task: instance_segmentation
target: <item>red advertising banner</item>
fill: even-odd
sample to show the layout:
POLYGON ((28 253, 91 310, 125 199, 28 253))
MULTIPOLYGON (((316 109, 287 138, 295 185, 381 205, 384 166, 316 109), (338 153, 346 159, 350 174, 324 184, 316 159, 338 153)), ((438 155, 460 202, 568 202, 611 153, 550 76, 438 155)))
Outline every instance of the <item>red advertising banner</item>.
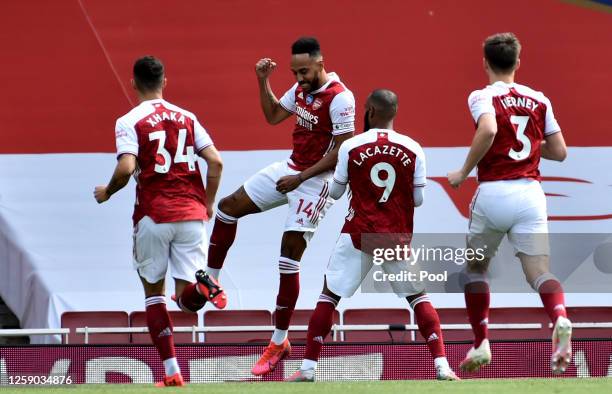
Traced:
MULTIPOLYGON (((154 347, 129 345, 117 346, 93 345, 51 345, 41 346, 0 347, 0 385, 66 383, 74 384, 91 383, 150 383, 161 380, 163 373, 162 365, 154 347)), ((317 380, 387 380, 434 379, 433 363, 425 345, 421 344, 330 344, 324 348, 317 373, 317 380)), ((299 367, 305 346, 294 346, 292 355, 271 374, 264 377, 255 377, 250 374, 250 369, 265 347, 257 345, 179 345, 176 352, 183 375, 187 382, 198 383, 228 381, 279 381, 290 375, 299 367)), ((550 343, 545 341, 496 342, 492 344, 493 359, 491 364, 476 374, 459 374, 463 378, 508 378, 553 377, 549 367, 550 343)), ((563 377, 593 377, 612 376, 612 340, 586 340, 574 342, 574 354, 572 362, 563 377)), ((469 348, 469 344, 447 343, 447 354, 450 363, 455 369, 469 348)))

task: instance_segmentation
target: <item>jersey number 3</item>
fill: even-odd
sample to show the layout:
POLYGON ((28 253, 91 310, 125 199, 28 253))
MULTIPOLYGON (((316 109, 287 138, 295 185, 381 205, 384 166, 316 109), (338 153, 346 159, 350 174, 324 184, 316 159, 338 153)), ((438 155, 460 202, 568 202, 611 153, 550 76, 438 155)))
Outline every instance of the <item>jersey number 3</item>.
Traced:
MULTIPOLYGON (((174 158, 174 163, 188 163, 188 167, 189 171, 195 171, 196 169, 195 162, 196 164, 196 158, 193 145, 185 147, 185 145, 187 134, 187 129, 179 129, 177 149, 174 158)), ((158 147, 156 154, 162 156, 164 160, 164 165, 156 164, 154 170, 158 173, 164 174, 169 172, 172 162, 170 152, 165 148, 166 136, 166 130, 149 133, 149 141, 159 140, 158 147)))
POLYGON ((519 152, 511 148, 508 154, 511 159, 518 161, 526 159, 529 155, 531 151, 531 142, 525 134, 526 128, 529 120, 529 116, 520 116, 512 115, 510 118, 511 123, 517 126, 517 139, 521 142, 523 147, 519 152))

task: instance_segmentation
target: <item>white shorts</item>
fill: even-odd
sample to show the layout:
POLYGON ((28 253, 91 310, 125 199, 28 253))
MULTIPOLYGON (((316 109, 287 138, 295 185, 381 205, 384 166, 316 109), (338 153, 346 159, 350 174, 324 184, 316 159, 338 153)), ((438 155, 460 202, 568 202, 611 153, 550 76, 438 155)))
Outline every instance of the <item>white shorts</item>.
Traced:
POLYGON ((285 231, 298 231, 307 233, 307 240, 313 234, 326 212, 333 203, 333 199, 329 198, 329 181, 332 176, 329 172, 313 177, 305 181, 296 189, 286 194, 282 194, 276 190, 276 183, 282 176, 295 175, 300 171, 290 169, 286 160, 269 165, 255 174, 244 183, 244 188, 247 194, 262 212, 288 203, 288 213, 285 225, 285 231))
POLYGON ((520 179, 516 180, 484 182, 480 184, 472 201, 468 240, 468 245, 473 248, 484 248, 486 257, 493 257, 505 234, 508 234, 508 240, 513 245, 516 254, 523 253, 530 256, 549 255, 549 249, 546 198, 539 182, 531 179, 520 179))
MULTIPOLYGON (((354 294, 373 267, 373 261, 372 256, 366 254, 355 248, 350 235, 345 233, 341 233, 337 241, 329 261, 325 274, 327 288, 337 295, 343 297, 350 297, 354 294)), ((412 295, 422 293, 425 289, 423 282, 395 281, 391 281, 390 283, 394 293, 403 298, 412 295)), ((418 272, 419 268, 418 264, 412 265, 405 261, 391 261, 382 263, 381 267, 384 273, 394 275, 404 272, 418 272)))
POLYGON ((168 265, 170 265, 171 276, 176 279, 181 279, 191 282, 195 281, 195 272, 206 267, 207 259, 208 239, 204 221, 187 221, 167 223, 155 223, 150 217, 146 216, 137 223, 134 229, 134 268, 138 271, 139 275, 149 283, 153 284, 165 278, 168 265))

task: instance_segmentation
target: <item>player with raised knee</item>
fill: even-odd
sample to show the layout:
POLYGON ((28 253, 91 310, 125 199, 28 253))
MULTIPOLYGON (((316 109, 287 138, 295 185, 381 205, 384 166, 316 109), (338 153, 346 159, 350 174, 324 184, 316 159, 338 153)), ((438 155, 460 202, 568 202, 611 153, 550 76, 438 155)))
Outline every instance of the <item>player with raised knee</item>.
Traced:
POLYGON ((338 148, 342 142, 352 136, 354 129, 354 97, 335 73, 326 72, 319 43, 315 38, 303 37, 294 42, 291 49, 291 69, 298 81, 278 100, 272 91, 269 78, 276 66, 275 62, 268 58, 260 59, 255 66, 259 87, 261 107, 268 123, 275 125, 294 115, 296 120, 293 135, 293 151, 290 158, 270 165, 249 178, 237 191, 220 200, 214 227, 211 237, 207 272, 217 278, 223 265, 228 251, 235 239, 238 219, 247 215, 265 211, 283 205, 289 205, 278 263, 280 274, 280 281, 276 304, 275 321, 276 327, 268 347, 252 369, 252 374, 261 375, 271 372, 281 359, 289 355, 290 349, 287 332, 299 293, 299 279, 300 261, 307 244, 332 202, 329 196, 329 181, 336 163, 338 148))
MULTIPOLYGON (((323 290, 309 322, 305 355, 300 369, 291 376, 288 381, 314 381, 319 356, 325 339, 332 327, 334 310, 342 297, 352 297, 372 267, 373 261, 369 248, 375 247, 361 235, 370 234, 406 241, 412 235, 414 208, 423 203, 426 180, 425 157, 421 146, 412 139, 393 130, 393 123, 397 110, 397 97, 392 91, 380 89, 373 92, 367 99, 365 119, 365 132, 346 141, 341 146, 330 192, 331 198, 340 199, 349 184, 351 192, 349 213, 327 267, 323 290), (395 237, 398 233, 408 236, 395 237)), ((446 358, 439 317, 426 294, 422 283, 407 282, 391 282, 392 288, 398 296, 406 298, 416 317, 417 324, 433 358, 437 380, 458 380, 446 358)), ((391 275, 416 269, 408 261, 387 261, 382 264, 383 271, 391 275)))
POLYGON ((540 296, 545 309, 553 324, 551 369, 556 374, 564 373, 571 359, 571 322, 567 319, 563 290, 559 281, 550 271, 546 198, 540 184, 539 162, 541 158, 563 162, 566 156, 566 146, 549 99, 540 92, 515 82, 515 74, 520 65, 520 43, 513 33, 501 33, 488 37, 484 43, 484 65, 490 84, 483 89, 472 92, 467 100, 476 128, 476 133, 462 169, 448 173, 448 180, 453 187, 459 187, 476 166, 479 186, 472 200, 468 234, 468 248, 486 248, 486 259, 469 261, 466 267, 468 279, 464 289, 468 317, 474 333, 474 344, 461 365, 462 370, 476 371, 491 360, 487 329, 490 294, 486 274, 490 259, 494 256, 501 241, 506 233, 520 261, 527 281, 540 296))
POLYGON ((162 94, 166 81, 163 64, 156 57, 144 56, 134 63, 132 84, 138 95, 140 104, 117 120, 115 129, 118 162, 109 184, 95 187, 94 196, 98 203, 103 203, 128 183, 133 174, 137 181, 134 214, 134 265, 144 286, 147 324, 151 338, 164 364, 165 377, 157 386, 182 386, 184 382, 175 354, 172 322, 166 308, 165 293, 165 277, 169 265, 175 282, 175 293, 173 297, 183 311, 195 313, 208 301, 218 308, 224 308, 226 303, 225 294, 215 279, 204 272, 207 256, 207 238, 205 223, 212 214, 222 169, 222 160, 209 135, 193 114, 164 100, 162 94), (203 184, 197 160, 198 155, 207 162, 206 190, 203 184))

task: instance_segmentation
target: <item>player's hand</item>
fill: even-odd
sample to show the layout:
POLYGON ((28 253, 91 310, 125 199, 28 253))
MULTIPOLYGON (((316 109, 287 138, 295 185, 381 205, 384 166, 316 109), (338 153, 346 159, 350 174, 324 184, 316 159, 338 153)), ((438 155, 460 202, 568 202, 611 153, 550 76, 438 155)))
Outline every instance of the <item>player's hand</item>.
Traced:
POLYGON ((457 188, 464 182, 467 177, 467 173, 466 175, 462 170, 456 170, 458 171, 453 171, 448 173, 447 175, 449 183, 453 188, 457 188))
POLYGON ((284 176, 279 179, 276 184, 277 185, 276 190, 281 193, 285 194, 297 188, 302 182, 300 175, 287 175, 289 176, 284 176))
POLYGON ((273 71, 276 67, 276 63, 274 62, 269 58, 263 58, 258 61, 255 66, 255 70, 258 77, 258 78, 263 79, 268 78, 273 71))
POLYGON ((107 186, 105 185, 101 185, 103 186, 96 186, 94 190, 94 196, 97 202, 100 204, 106 201, 110 198, 110 195, 107 190, 107 186))

